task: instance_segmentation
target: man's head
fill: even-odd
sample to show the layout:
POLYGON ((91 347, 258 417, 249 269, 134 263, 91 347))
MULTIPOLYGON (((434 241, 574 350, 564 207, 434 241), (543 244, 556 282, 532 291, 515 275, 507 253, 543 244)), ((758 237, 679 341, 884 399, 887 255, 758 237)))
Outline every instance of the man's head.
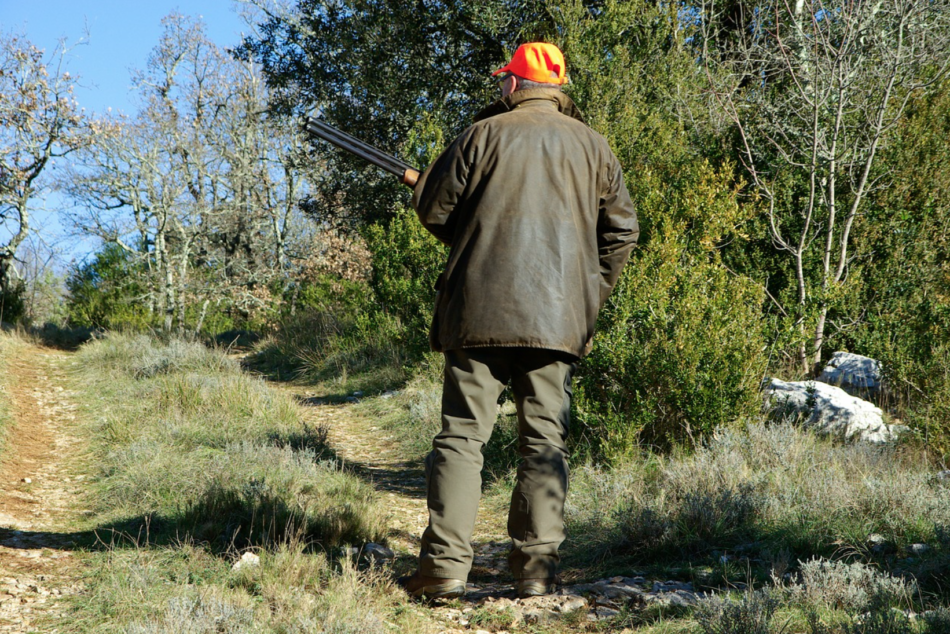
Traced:
POLYGON ((519 47, 508 64, 494 72, 492 76, 498 76, 504 74, 504 82, 502 86, 502 95, 506 96, 517 90, 532 88, 548 88, 560 90, 560 86, 566 81, 566 68, 562 52, 554 45, 547 43, 537 42, 524 44, 519 47))

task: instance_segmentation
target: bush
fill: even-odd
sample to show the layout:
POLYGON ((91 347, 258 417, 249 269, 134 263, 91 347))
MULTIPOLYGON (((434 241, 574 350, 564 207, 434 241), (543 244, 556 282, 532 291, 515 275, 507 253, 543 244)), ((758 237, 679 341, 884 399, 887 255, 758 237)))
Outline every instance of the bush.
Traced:
POLYGON ((388 223, 371 225, 367 230, 367 244, 372 253, 372 277, 371 284, 380 309, 400 322, 404 327, 401 343, 407 347, 413 358, 418 359, 429 350, 428 333, 434 305, 436 280, 444 268, 448 250, 423 227, 412 210, 399 208, 388 223))
POLYGON ((762 290, 749 279, 728 272, 710 245, 718 243, 743 214, 727 184, 727 176, 704 167, 684 190, 671 192, 659 181, 641 194, 652 207, 673 205, 647 244, 635 252, 601 315, 591 355, 581 364, 576 395, 577 418, 586 439, 593 439, 593 452, 614 460, 632 452, 641 443, 667 448, 679 442, 698 442, 720 426, 754 415, 759 407, 759 385, 765 370, 765 342, 761 312, 762 290))
POLYGON ((907 600, 913 597, 917 590, 915 582, 889 576, 861 562, 850 563, 817 559, 802 563, 800 571, 800 581, 790 584, 785 588, 790 599, 802 607, 814 609, 826 607, 855 613, 865 611, 876 601, 886 598, 888 603, 907 600))
POLYGON ((770 624, 780 602, 767 591, 747 592, 737 601, 717 597, 700 603, 694 614, 703 634, 771 634, 770 624))
POLYGON ((23 315, 25 310, 25 304, 23 300, 26 288, 22 282, 18 282, 11 287, 0 286, 0 324, 6 323, 15 324, 23 315))
POLYGON ((143 329, 154 321, 142 299, 146 292, 141 283, 141 278, 146 272, 133 258, 132 254, 116 244, 106 244, 90 261, 79 265, 68 274, 66 282, 67 292, 66 305, 69 325, 73 327, 143 329))

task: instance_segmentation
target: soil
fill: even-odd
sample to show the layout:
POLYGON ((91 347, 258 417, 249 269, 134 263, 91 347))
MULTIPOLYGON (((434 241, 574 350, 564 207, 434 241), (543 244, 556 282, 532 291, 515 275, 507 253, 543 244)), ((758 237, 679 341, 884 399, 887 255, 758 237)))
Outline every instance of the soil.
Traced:
POLYGON ((77 439, 70 433, 76 417, 72 393, 65 388, 65 367, 70 362, 66 353, 25 344, 17 350, 17 356, 9 361, 5 383, 12 409, 13 428, 8 429, 4 450, 0 458, 0 609, 0 634, 40 631, 56 632, 55 620, 62 615, 62 598, 81 589, 69 528, 82 511, 74 506, 82 478, 73 474, 69 466, 77 451, 77 439))

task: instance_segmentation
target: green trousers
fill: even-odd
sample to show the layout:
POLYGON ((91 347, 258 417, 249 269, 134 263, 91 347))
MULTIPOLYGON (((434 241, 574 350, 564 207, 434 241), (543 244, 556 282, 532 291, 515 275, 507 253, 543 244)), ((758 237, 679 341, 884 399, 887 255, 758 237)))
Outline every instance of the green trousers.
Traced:
POLYGON ((510 568, 515 578, 551 578, 557 574, 558 548, 564 539, 563 507, 568 485, 567 436, 569 424, 571 381, 578 358, 564 352, 527 348, 475 348, 444 352, 446 361, 442 405, 442 431, 434 438, 432 451, 426 459, 429 523, 421 541, 420 572, 431 577, 467 579, 474 557, 471 542, 481 491, 482 449, 490 437, 497 413, 497 399, 510 381, 517 409, 521 460, 508 518, 508 531, 511 538, 510 568))

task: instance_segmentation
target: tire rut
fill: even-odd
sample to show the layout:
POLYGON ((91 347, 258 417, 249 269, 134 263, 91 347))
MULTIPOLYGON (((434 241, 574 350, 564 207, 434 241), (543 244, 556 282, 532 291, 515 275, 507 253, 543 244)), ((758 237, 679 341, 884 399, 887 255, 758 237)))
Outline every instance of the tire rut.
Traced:
POLYGON ((69 361, 66 353, 24 344, 7 366, 9 398, 13 423, 0 462, 0 625, 1 634, 37 631, 38 623, 49 624, 62 615, 62 597, 78 592, 82 585, 76 581, 78 564, 73 553, 70 526, 81 512, 76 506, 82 477, 71 473, 70 462, 76 454, 78 441, 70 432, 78 409, 72 398, 74 394, 65 388, 65 366, 69 361))

